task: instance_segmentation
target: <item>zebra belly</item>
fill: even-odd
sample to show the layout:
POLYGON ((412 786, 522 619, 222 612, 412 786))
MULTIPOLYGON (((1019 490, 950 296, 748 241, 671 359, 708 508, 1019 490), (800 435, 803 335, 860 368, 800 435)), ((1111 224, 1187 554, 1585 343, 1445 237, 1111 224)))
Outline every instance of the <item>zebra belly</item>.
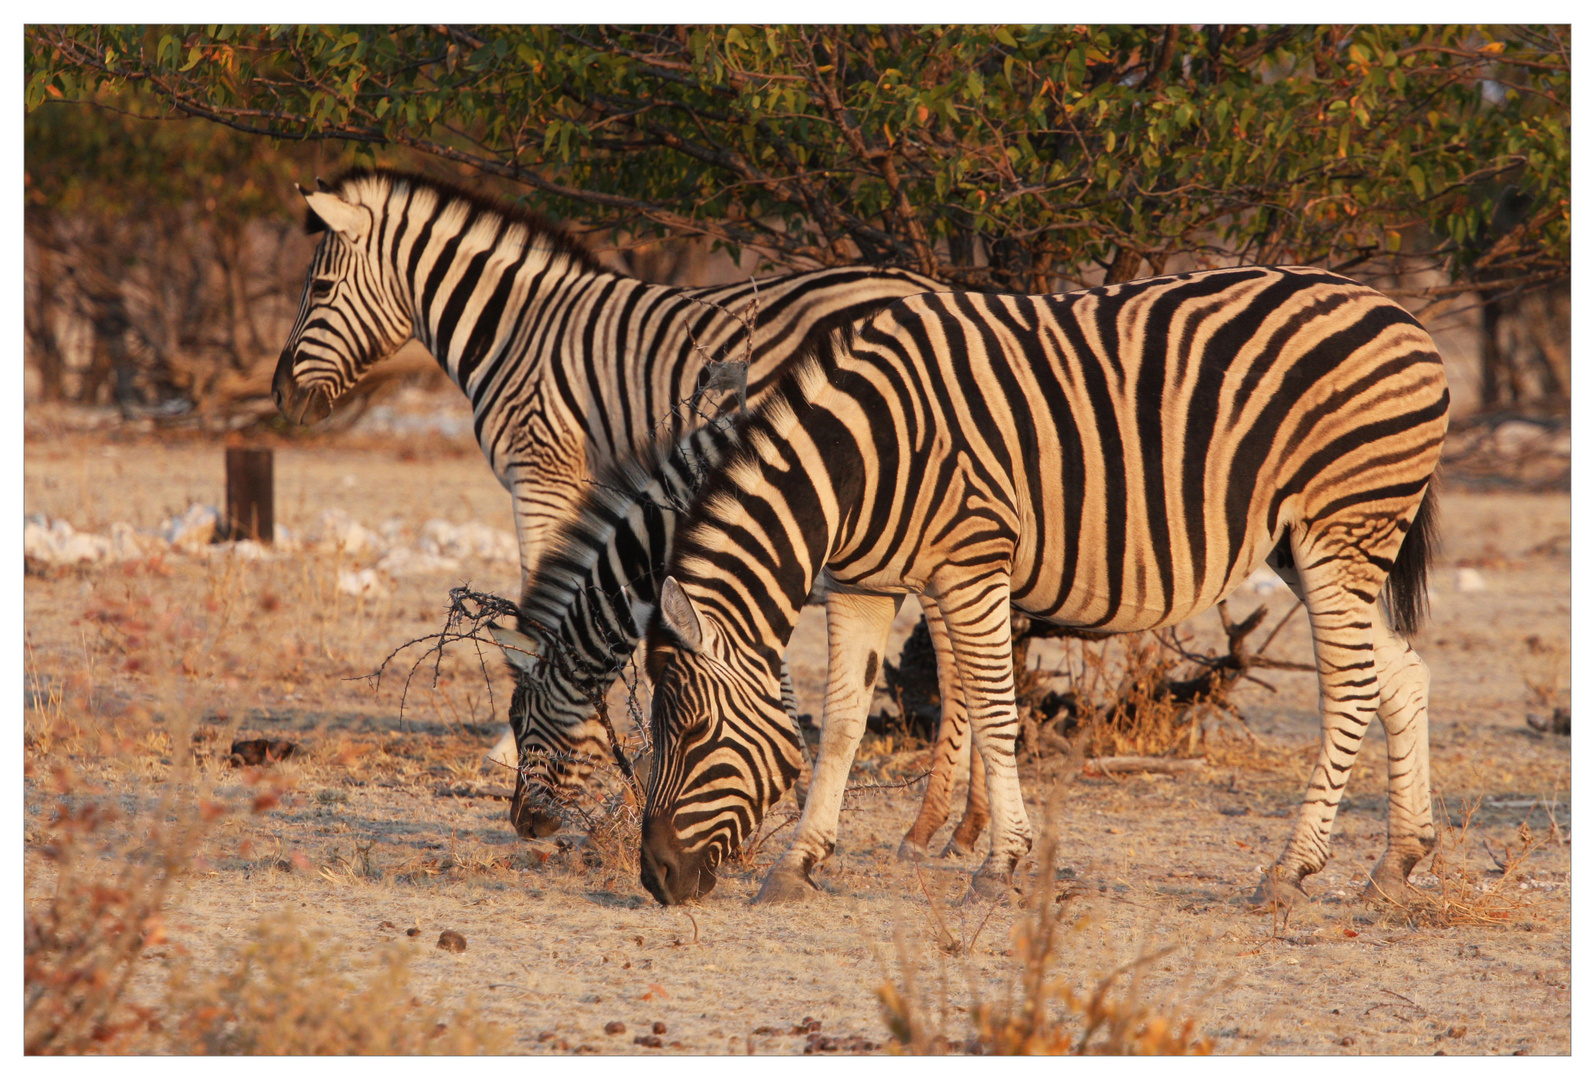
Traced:
POLYGON ((1188 560, 1178 557, 1159 559, 1156 547, 1123 548, 1116 558, 1106 553, 1078 551, 1072 563, 1065 542, 1044 553, 1026 552, 1022 541, 1014 563, 1012 606, 1042 620, 1064 625, 1108 632, 1128 632, 1149 630, 1176 624, 1210 609, 1234 591, 1265 559, 1278 541, 1257 523, 1248 528, 1237 557, 1225 565, 1208 567, 1201 581, 1194 580, 1188 560), (1065 567, 1073 567, 1072 579, 1064 580, 1065 567))

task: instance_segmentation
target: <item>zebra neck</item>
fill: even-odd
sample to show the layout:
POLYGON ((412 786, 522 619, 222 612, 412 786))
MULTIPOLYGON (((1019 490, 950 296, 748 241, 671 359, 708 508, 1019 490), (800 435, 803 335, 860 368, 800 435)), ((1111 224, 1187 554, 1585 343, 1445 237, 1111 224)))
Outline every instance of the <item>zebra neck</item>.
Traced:
POLYGON ((526 224, 485 215, 459 228, 444 244, 431 243, 420 255, 402 245, 395 250, 396 272, 410 303, 414 336, 430 352, 460 389, 477 402, 487 382, 499 375, 503 365, 496 363, 508 354, 524 353, 538 327, 546 322, 577 280, 605 276, 622 277, 584 263, 556 246, 547 233, 526 224))
POLYGON ((736 455, 700 498, 692 531, 679 542, 680 555, 671 561, 691 598, 710 609, 719 624, 738 641, 762 655, 775 671, 802 609, 831 552, 845 509, 837 495, 845 499, 848 485, 835 483, 835 477, 857 472, 858 462, 821 449, 790 409, 779 407, 764 412, 749 428, 736 455))
POLYGON ((654 607, 676 525, 709 475, 735 444, 736 434, 729 424, 712 422, 683 438, 668 454, 659 452, 616 465, 594 481, 580 508, 577 520, 560 531, 553 549, 528 583, 522 599, 521 632, 540 638, 566 657, 567 663, 554 665, 575 692, 586 695, 601 681, 621 671, 645 632, 654 607))

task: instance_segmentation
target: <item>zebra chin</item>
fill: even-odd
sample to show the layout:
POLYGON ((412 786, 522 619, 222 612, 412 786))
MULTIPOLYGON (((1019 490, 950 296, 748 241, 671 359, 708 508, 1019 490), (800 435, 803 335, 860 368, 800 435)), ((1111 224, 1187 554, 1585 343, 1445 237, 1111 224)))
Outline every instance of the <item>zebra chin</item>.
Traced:
POLYGON ((273 378, 273 398, 281 414, 292 423, 312 425, 326 418, 333 409, 332 395, 325 386, 300 384, 294 376, 295 356, 290 350, 283 350, 273 378))
POLYGON ((706 895, 715 888, 717 878, 707 858, 708 848, 691 851, 684 850, 673 828, 658 818, 649 817, 644 819, 641 842, 640 873, 642 886, 662 905, 681 904, 706 895))

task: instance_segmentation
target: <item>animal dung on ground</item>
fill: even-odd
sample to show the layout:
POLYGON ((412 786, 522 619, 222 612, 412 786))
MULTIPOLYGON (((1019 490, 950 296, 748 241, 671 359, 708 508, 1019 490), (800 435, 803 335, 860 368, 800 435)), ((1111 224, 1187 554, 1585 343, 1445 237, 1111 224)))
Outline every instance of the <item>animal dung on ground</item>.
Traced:
POLYGON ((633 1041, 634 1044, 653 1048, 662 1048, 664 1042, 658 1035, 650 1034, 634 1036, 633 1041))
POLYGON ((418 927, 413 926, 406 929, 405 933, 409 937, 413 938, 418 936, 421 932, 418 927))
POLYGON ((259 738, 248 740, 237 740, 231 744, 228 761, 235 766, 258 766, 287 759, 302 752, 298 745, 288 740, 259 738))
POLYGON ((459 953, 466 951, 467 945, 465 937, 459 933, 451 930, 444 930, 440 934, 437 944, 438 948, 448 952, 459 953))
POLYGON ((604 1031, 606 1035, 619 1035, 624 1034, 626 1030, 626 1026, 623 1022, 616 1020, 605 1024, 604 1031))
POLYGON ((655 1021, 652 1026, 652 1032, 657 1035, 662 1035, 667 1033, 667 1025, 661 1021, 655 1021))

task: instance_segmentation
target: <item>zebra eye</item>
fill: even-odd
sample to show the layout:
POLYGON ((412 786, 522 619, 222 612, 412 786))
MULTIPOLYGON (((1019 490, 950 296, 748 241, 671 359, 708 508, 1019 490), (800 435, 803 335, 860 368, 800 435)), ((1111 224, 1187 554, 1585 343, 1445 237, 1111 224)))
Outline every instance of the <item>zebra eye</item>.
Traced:
POLYGON ((311 295, 319 299, 324 298, 332 293, 336 281, 330 279, 318 279, 312 282, 311 289, 311 295))

